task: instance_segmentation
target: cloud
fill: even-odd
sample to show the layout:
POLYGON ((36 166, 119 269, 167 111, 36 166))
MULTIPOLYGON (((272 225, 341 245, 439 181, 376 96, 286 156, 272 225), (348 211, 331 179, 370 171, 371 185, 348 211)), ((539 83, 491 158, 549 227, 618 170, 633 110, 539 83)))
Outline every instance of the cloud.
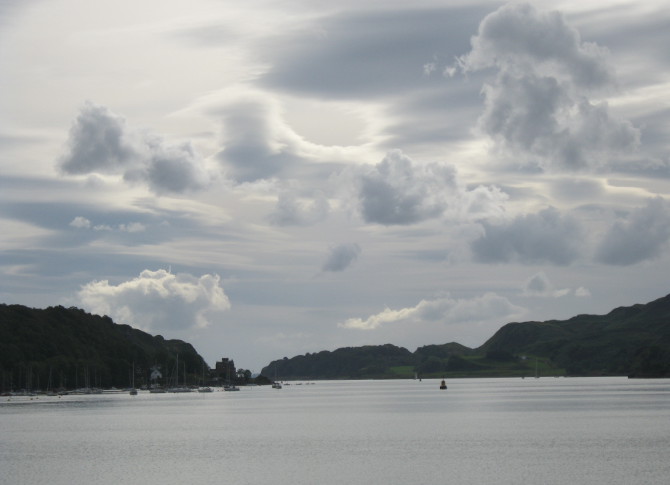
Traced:
POLYGON ((322 271, 335 272, 343 271, 354 263, 360 254, 361 253, 361 249, 359 245, 355 243, 349 243, 329 247, 329 254, 327 259, 322 266, 322 271))
POLYGON ((557 210, 553 208, 547 208, 536 214, 520 215, 511 221, 496 225, 489 222, 481 222, 485 233, 479 238, 472 242, 471 248, 477 261, 490 263, 501 262, 517 262, 529 264, 538 263, 551 263, 559 265, 566 265, 574 261, 579 253, 579 246, 583 231, 577 220, 569 215, 563 215, 557 210))
POLYGON ((222 163, 228 177, 239 183, 267 179, 278 176, 303 160, 299 153, 302 140, 283 122, 278 103, 266 95, 255 92, 237 93, 233 99, 226 99, 219 112, 222 116, 224 149, 216 155, 222 163))
POLYGON ((627 219, 616 221, 601 242, 596 251, 596 259, 600 262, 612 265, 631 265, 649 259, 657 258, 667 249, 670 238, 670 207, 665 199, 658 197, 648 200, 646 206, 636 209, 629 214, 627 219))
POLYGON ((113 227, 107 224, 101 224, 93 225, 89 219, 81 216, 77 216, 68 224, 72 227, 79 229, 92 229, 95 231, 110 231, 117 230, 121 232, 134 233, 146 231, 146 226, 139 222, 132 222, 125 224, 118 224, 117 226, 113 227))
POLYGON ((416 306, 397 310, 387 308, 378 314, 372 315, 365 319, 357 318, 351 318, 337 325, 341 327, 362 330, 374 330, 389 324, 406 323, 419 324, 419 323, 440 321, 448 324, 475 323, 492 319, 501 319, 510 318, 522 315, 526 311, 522 308, 514 305, 505 298, 490 292, 480 297, 469 299, 453 299, 448 296, 431 300, 421 300, 416 306))
POLYGON ((213 322, 213 317, 230 308, 230 302, 220 285, 220 276, 207 274, 197 277, 187 274, 173 274, 164 270, 153 271, 145 269, 137 278, 113 286, 106 280, 90 282, 83 286, 77 295, 80 304, 89 311, 96 314, 107 315, 119 323, 123 323, 147 330, 158 331, 206 327, 213 322))
POLYGON ((292 192, 286 191, 279 194, 274 210, 268 217, 271 224, 279 226, 305 226, 313 224, 326 218, 330 210, 330 205, 325 195, 319 192, 310 201, 304 198, 300 198, 292 192))
POLYGON ((203 161, 189 143, 174 145, 168 144, 159 136, 130 129, 126 125, 125 120, 105 107, 87 102, 80 111, 70 130, 68 141, 68 152, 58 159, 58 166, 62 172, 69 175, 97 174, 122 174, 126 181, 146 183, 154 193, 180 193, 204 188, 209 182, 210 177, 204 168, 203 161))
POLYGON ((451 58, 467 47, 467 35, 474 29, 486 10, 486 6, 442 6, 438 8, 414 7, 404 4, 402 8, 385 9, 343 10, 334 15, 322 16, 314 27, 293 29, 271 38, 262 45, 258 55, 267 58, 268 70, 260 77, 260 83, 274 90, 288 91, 303 96, 369 100, 383 96, 425 87, 425 80, 422 75, 427 58, 448 49, 444 55, 451 58))
POLYGON ((90 228, 91 226, 91 221, 81 216, 77 216, 71 221, 69 225, 76 228, 90 228))
POLYGON ((407 225, 442 216, 448 212, 451 217, 485 217, 502 214, 507 195, 497 188, 480 186, 472 190, 467 190, 458 179, 456 170, 453 166, 434 163, 420 165, 416 163, 399 150, 391 150, 379 164, 358 174, 358 188, 357 194, 360 212, 366 222, 387 225, 407 225))
POLYGON ((554 286, 544 272, 538 272, 527 280, 524 284, 522 291, 522 296, 537 297, 542 297, 559 298, 567 295, 572 291, 569 289, 555 289, 554 286))
POLYGON ((479 128, 505 149, 528 164, 547 169, 570 170, 599 168, 613 164, 626 153, 631 153, 639 146, 640 132, 629 121, 618 119, 610 113, 606 102, 590 101, 592 96, 605 94, 615 89, 615 77, 609 62, 608 52, 595 44, 582 41, 577 30, 570 26, 559 12, 541 11, 528 4, 508 4, 487 16, 480 24, 477 36, 472 37, 472 50, 458 59, 459 68, 466 73, 492 68, 498 72, 493 82, 484 85, 485 109, 479 120, 479 128))

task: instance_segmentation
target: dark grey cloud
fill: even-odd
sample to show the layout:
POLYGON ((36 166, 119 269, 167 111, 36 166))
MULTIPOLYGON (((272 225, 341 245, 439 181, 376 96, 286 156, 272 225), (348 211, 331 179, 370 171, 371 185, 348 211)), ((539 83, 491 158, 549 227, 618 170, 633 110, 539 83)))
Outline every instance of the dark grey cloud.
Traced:
POLYGON ((645 206, 633 211, 624 219, 615 222, 600 244, 596 251, 596 259, 600 262, 613 265, 630 265, 658 257, 668 248, 668 241, 670 241, 670 207, 667 201, 659 196, 649 200, 645 206))
MULTIPOLYGON (((559 298, 567 295, 572 291, 568 288, 562 289, 556 289, 545 273, 540 271, 525 281, 522 290, 522 295, 528 297, 544 297, 559 298)), ((585 289, 581 288, 576 292, 577 296, 584 296, 585 289)))
POLYGON ((610 86, 614 79, 613 71, 606 58, 606 51, 595 44, 583 42, 578 31, 567 23, 561 13, 556 11, 543 11, 524 3, 508 3, 484 18, 479 26, 477 35, 471 39, 472 51, 460 59, 462 66, 469 70, 474 70, 496 66, 506 71, 536 69, 542 67, 547 71, 557 75, 566 75, 578 86, 589 89, 597 89, 610 86))
POLYGON ((60 169, 66 174, 111 173, 121 173, 125 168, 134 164, 140 156, 134 147, 135 142, 129 139, 126 131, 125 120, 109 111, 106 107, 86 103, 80 111, 70 130, 68 142, 69 152, 59 160, 60 169))
POLYGON ((400 151, 396 150, 388 153, 382 161, 370 170, 360 176, 358 194, 361 213, 365 221, 387 225, 399 225, 412 224, 430 218, 440 216, 446 209, 447 205, 445 191, 454 191, 456 184, 456 174, 453 167, 435 164, 424 166, 416 165, 400 151))
POLYGON ((548 208, 535 214, 521 215, 511 221, 504 224, 496 225, 483 221, 484 234, 478 239, 472 242, 471 247, 476 260, 480 262, 493 263, 501 263, 518 262, 526 264, 551 263, 559 265, 567 265, 574 261, 579 255, 580 242, 583 231, 577 220, 569 215, 563 215, 557 210, 553 208, 548 208))
POLYGON ((450 60, 467 49, 467 40, 487 11, 479 7, 467 7, 432 9, 411 8, 383 11, 349 12, 317 20, 304 30, 273 38, 259 46, 260 55, 271 67, 259 81, 262 85, 299 94, 354 99, 375 97, 396 93, 406 94, 408 89, 422 89, 427 81, 423 76, 423 66, 437 55, 450 60), (271 53, 271 58, 264 59, 264 52, 271 53))
POLYGON ((455 220, 475 220, 501 216, 507 198, 506 194, 496 187, 479 185, 469 189, 459 181, 457 171, 453 165, 436 163, 419 163, 415 162, 399 150, 391 150, 379 164, 369 168, 360 168, 355 176, 356 194, 358 209, 365 222, 386 225, 411 225, 430 219, 443 217, 455 220))
POLYGON ((590 97, 594 94, 605 95, 616 87, 608 51, 592 43, 583 42, 578 32, 568 24, 560 13, 540 11, 527 4, 508 4, 489 15, 480 23, 478 35, 472 38, 472 50, 459 59, 459 66, 465 73, 491 68, 497 72, 495 79, 484 85, 485 109, 479 121, 480 128, 501 146, 528 163, 547 169, 573 170, 588 168, 601 168, 634 151, 639 144, 640 132, 630 122, 613 116, 605 102, 591 102, 590 97))
POLYGON ((125 172, 124 178, 131 181, 136 180, 146 181, 151 189, 157 193, 181 193, 191 190, 203 189, 209 182, 209 176, 202 167, 202 162, 190 143, 173 146, 166 146, 159 140, 151 145, 151 157, 148 163, 139 170, 125 172))
POLYGON ((177 193, 204 188, 209 182, 209 176, 205 170, 202 159, 193 149, 189 143, 170 145, 158 136, 140 132, 127 127, 124 118, 111 112, 108 108, 87 102, 80 111, 70 130, 68 142, 68 152, 58 159, 58 166, 63 173, 68 175, 97 174, 122 174, 126 181, 147 183, 151 190, 157 193, 177 193))
POLYGON ((220 113, 223 124, 223 143, 225 148, 216 155, 222 164, 227 177, 239 183, 250 182, 275 177, 292 168, 303 160, 295 152, 290 134, 286 133, 274 105, 264 97, 253 96, 241 96, 241 99, 228 103, 220 113))
POLYGON ((279 226, 304 226, 313 224, 323 220, 326 218, 330 210, 329 202, 323 193, 316 193, 312 199, 300 198, 295 194, 287 191, 279 194, 277 202, 273 211, 268 218, 271 224, 279 226))
POLYGON ((361 249, 359 245, 355 243, 346 243, 330 247, 328 256, 322 267, 322 271, 335 272, 343 271, 353 264, 361 253, 361 249))

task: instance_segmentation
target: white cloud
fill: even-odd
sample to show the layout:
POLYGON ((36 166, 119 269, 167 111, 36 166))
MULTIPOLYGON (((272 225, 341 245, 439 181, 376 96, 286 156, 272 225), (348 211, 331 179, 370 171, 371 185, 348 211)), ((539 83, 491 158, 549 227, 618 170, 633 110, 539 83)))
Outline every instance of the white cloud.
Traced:
POLYGON ((90 228, 91 226, 91 221, 81 216, 77 216, 71 221, 69 225, 76 228, 90 228))
POLYGON ((124 119, 104 107, 87 102, 82 108, 70 131, 68 142, 68 152, 59 158, 58 165, 62 172, 69 175, 94 174, 122 174, 126 181, 146 183, 156 193, 178 193, 205 188, 209 182, 210 177, 204 167, 204 162, 188 142, 176 145, 167 144, 163 139, 154 134, 144 133, 128 128, 124 119))
POLYGON ((505 298, 490 292, 480 297, 469 299, 453 299, 448 296, 431 300, 421 300, 416 306, 397 310, 387 308, 377 314, 369 316, 365 319, 359 318, 351 318, 337 325, 341 327, 362 330, 373 330, 389 324, 407 323, 416 324, 427 322, 443 322, 447 324, 476 323, 493 319, 501 319, 518 317, 526 311, 522 308, 514 305, 505 298))
POLYGON ((607 51, 592 43, 583 42, 577 30, 569 26, 560 12, 545 12, 527 4, 508 4, 489 15, 481 22, 478 35, 472 38, 472 51, 459 58, 459 66, 465 73, 494 67, 498 74, 493 82, 484 85, 485 109, 479 120, 479 127, 503 148, 530 165, 537 165, 545 169, 574 170, 586 168, 599 168, 620 161, 624 153, 632 153, 639 144, 641 134, 629 121, 618 119, 610 113, 607 103, 603 101, 592 101, 591 96, 610 93, 615 87, 615 79, 607 51))
POLYGON ((143 232, 146 230, 146 226, 144 224, 136 222, 131 222, 131 223, 119 225, 119 230, 123 232, 134 233, 139 232, 143 232))
POLYGON ((354 263, 360 254, 361 253, 361 249, 359 245, 354 243, 331 246, 329 249, 329 253, 328 257, 322 266, 322 271, 335 272, 343 271, 354 263))
POLYGON ((214 322, 214 317, 230 308, 230 302, 220 285, 220 276, 207 274, 197 277, 187 274, 173 274, 164 270, 153 271, 144 269, 139 276, 114 286, 105 280, 99 281, 92 281, 81 287, 77 295, 80 304, 90 312, 109 316, 118 323, 123 323, 155 332, 174 329, 203 328, 214 322))
POLYGON ((72 227, 80 229, 91 229, 95 231, 111 231, 118 230, 119 232, 136 233, 146 231, 146 227, 144 224, 137 222, 132 222, 124 224, 120 224, 114 227, 108 224, 99 224, 93 225, 89 219, 81 216, 77 216, 68 224, 72 227))

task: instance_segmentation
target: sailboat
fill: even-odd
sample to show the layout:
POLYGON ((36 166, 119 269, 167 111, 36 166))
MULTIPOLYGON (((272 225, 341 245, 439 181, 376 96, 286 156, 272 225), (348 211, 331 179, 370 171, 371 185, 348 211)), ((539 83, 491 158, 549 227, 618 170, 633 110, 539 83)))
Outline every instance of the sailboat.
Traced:
POLYGON ((184 362, 184 385, 180 387, 178 382, 179 366, 179 354, 177 354, 174 375, 174 386, 168 389, 169 392, 176 393, 184 393, 191 392, 191 389, 186 386, 186 368, 184 362))
POLYGON ((129 393, 131 395, 137 395, 138 393, 137 389, 135 387, 135 376, 134 363, 133 361, 132 370, 132 378, 131 376, 132 385, 131 389, 129 393))
POLYGON ((205 393, 210 393, 214 391, 208 386, 206 386, 205 373, 205 364, 203 360, 202 367, 202 386, 198 388, 198 392, 205 393))
POLYGON ((282 385, 277 380, 277 374, 276 363, 275 365, 275 379, 272 384, 272 388, 275 389, 282 389, 282 385))

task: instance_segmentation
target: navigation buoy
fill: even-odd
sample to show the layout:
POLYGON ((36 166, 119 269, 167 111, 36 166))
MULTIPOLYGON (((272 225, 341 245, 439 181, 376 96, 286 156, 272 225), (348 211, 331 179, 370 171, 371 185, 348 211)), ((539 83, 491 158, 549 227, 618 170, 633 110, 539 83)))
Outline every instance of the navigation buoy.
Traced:
POLYGON ((442 390, 446 390, 447 388, 447 386, 444 379, 442 381, 441 379, 440 388, 442 390))

